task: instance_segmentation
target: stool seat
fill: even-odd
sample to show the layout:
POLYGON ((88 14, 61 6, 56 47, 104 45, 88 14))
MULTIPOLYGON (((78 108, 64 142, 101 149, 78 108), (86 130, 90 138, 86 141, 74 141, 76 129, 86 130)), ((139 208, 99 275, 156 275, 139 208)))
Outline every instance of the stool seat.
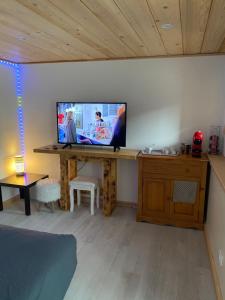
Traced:
POLYGON ((85 176, 78 176, 70 181, 69 186, 70 184, 70 211, 72 212, 74 209, 74 197, 73 190, 77 190, 77 198, 78 206, 80 206, 80 200, 81 196, 80 195, 80 191, 84 190, 86 191, 90 191, 91 193, 91 215, 94 215, 94 205, 95 191, 97 191, 96 201, 97 203, 97 208, 99 208, 99 182, 97 178, 85 176))
POLYGON ((47 178, 45 179, 39 180, 36 185, 31 188, 30 194, 31 198, 36 200, 40 202, 47 203, 52 203, 60 199, 60 185, 58 180, 56 179, 51 178, 47 178))
POLYGON ((95 188, 98 184, 98 179, 97 179, 93 177, 81 176, 77 176, 77 177, 70 181, 70 186, 78 187, 81 191, 83 186, 84 190, 86 188, 95 188))

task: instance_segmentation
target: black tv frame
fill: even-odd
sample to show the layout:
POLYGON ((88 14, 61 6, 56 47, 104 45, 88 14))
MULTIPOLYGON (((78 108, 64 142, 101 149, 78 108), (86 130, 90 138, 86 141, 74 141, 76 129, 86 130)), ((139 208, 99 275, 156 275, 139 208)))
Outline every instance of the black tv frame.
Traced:
POLYGON ((90 146, 101 147, 112 147, 114 148, 114 152, 118 149, 119 151, 120 147, 126 147, 126 142, 127 124, 127 102, 106 102, 102 101, 98 102, 92 101, 94 102, 89 102, 83 101, 85 102, 79 101, 57 101, 56 104, 56 108, 57 126, 57 142, 58 144, 62 144, 64 145, 63 148, 68 148, 66 147, 72 148, 72 145, 90 146), (59 137, 58 116, 58 105, 62 103, 69 104, 124 104, 125 106, 125 145, 108 145, 104 144, 100 145, 96 144, 89 144, 89 145, 78 143, 63 143, 59 141, 59 137))

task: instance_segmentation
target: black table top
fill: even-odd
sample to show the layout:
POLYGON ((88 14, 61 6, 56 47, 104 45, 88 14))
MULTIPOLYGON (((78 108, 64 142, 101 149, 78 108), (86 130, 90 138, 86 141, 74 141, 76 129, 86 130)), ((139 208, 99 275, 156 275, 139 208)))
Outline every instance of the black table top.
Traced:
POLYGON ((15 174, 5 178, 1 179, 0 180, 0 186, 17 187, 30 187, 40 180, 48 177, 48 175, 40 174, 25 173, 24 175, 20 176, 16 176, 15 174))

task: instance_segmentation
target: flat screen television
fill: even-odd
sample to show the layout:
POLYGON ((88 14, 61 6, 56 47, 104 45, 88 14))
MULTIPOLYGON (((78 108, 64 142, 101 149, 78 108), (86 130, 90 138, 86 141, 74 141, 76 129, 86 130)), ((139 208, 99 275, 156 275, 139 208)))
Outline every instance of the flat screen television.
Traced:
POLYGON ((57 102, 57 121, 58 143, 63 144, 80 144, 85 145, 108 146, 113 146, 114 148, 125 147, 126 145, 126 122, 127 104, 124 102, 117 103, 99 102, 57 102))

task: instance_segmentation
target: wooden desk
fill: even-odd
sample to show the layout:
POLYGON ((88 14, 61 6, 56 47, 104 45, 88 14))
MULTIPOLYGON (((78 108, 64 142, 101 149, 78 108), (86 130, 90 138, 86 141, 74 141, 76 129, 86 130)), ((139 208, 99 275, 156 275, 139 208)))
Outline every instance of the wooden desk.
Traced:
POLYGON ((10 175, 12 176, 10 176, 0 180, 0 211, 4 210, 3 209, 3 204, 2 197, 1 186, 11 187, 15 188, 19 188, 20 194, 20 198, 24 198, 25 206, 25 213, 28 217, 31 213, 30 206, 30 197, 29 188, 33 186, 40 180, 48 177, 48 175, 36 174, 26 173, 22 176, 10 175))
POLYGON ((61 207, 68 211, 69 207, 69 181, 73 178, 77 176, 77 161, 98 161, 102 162, 104 171, 103 180, 103 211, 105 216, 109 216, 112 212, 116 205, 117 183, 117 167, 116 160, 121 159, 136 160, 139 152, 139 150, 123 149, 117 152, 113 152, 112 148, 107 148, 101 149, 93 147, 77 146, 71 148, 63 149, 61 145, 57 145, 57 150, 52 145, 34 149, 35 154, 36 153, 57 154, 60 155, 60 165, 61 187, 61 207))

